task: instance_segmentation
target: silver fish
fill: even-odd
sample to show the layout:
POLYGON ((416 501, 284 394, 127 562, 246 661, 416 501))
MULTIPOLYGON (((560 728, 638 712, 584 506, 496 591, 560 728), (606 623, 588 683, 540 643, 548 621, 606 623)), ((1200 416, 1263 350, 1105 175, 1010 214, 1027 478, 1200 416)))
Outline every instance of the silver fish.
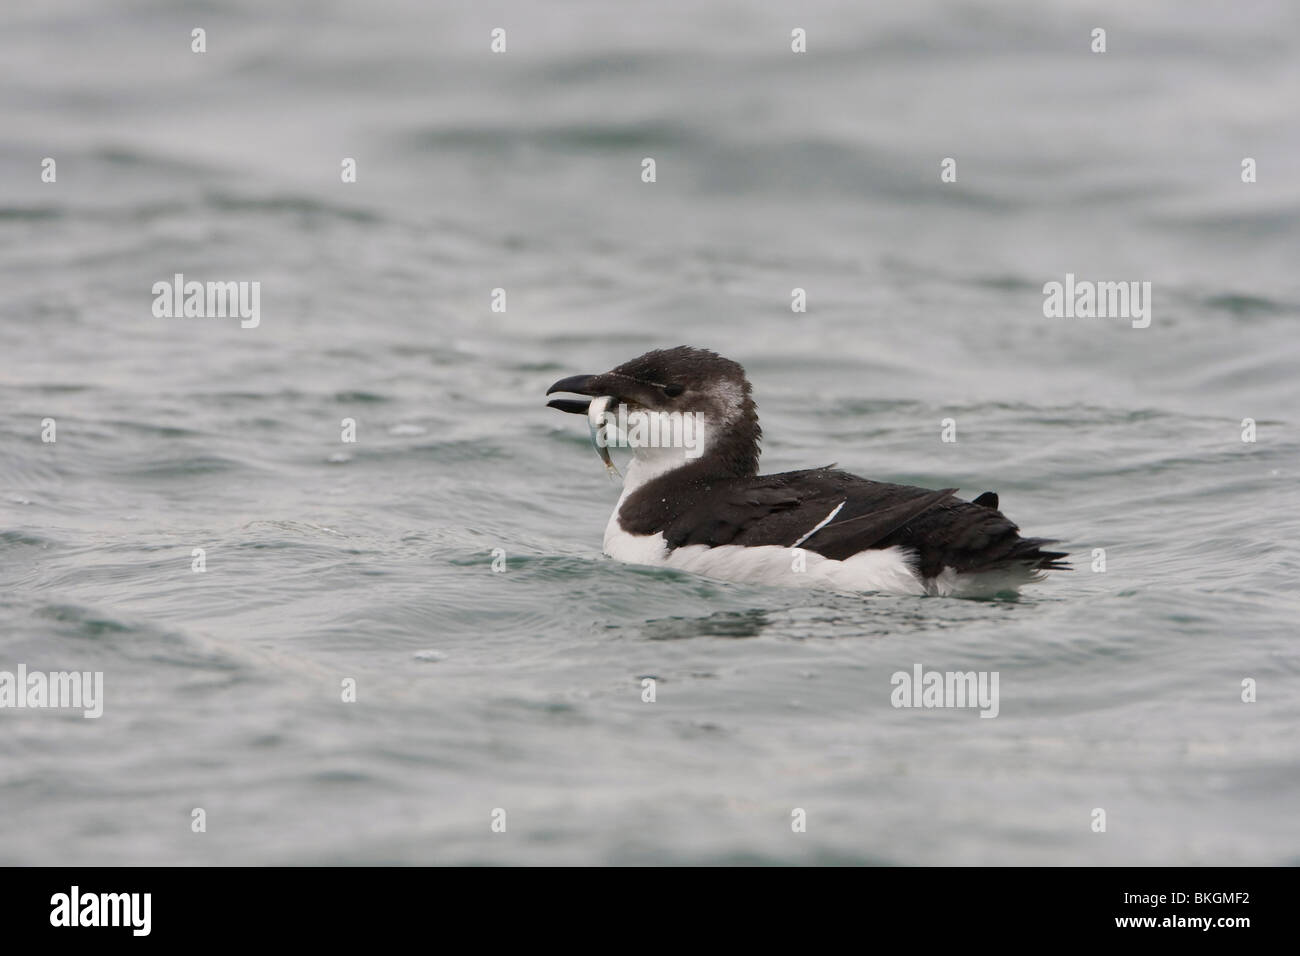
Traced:
POLYGON ((591 439, 610 476, 622 476, 615 466, 608 451, 607 432, 605 413, 607 407, 612 400, 612 396, 599 396, 592 399, 588 407, 588 420, 591 439))

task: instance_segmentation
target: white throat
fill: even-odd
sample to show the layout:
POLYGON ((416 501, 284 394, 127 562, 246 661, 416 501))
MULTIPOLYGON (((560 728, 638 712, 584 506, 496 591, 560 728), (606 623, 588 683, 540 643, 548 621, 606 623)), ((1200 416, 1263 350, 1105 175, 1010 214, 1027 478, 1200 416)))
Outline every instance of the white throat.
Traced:
POLYGON ((697 415, 685 415, 679 412, 635 412, 628 416, 615 416, 612 408, 605 414, 603 434, 606 445, 612 449, 628 449, 633 455, 626 468, 624 483, 624 497, 651 480, 700 460, 709 450, 708 437, 714 425, 697 415))

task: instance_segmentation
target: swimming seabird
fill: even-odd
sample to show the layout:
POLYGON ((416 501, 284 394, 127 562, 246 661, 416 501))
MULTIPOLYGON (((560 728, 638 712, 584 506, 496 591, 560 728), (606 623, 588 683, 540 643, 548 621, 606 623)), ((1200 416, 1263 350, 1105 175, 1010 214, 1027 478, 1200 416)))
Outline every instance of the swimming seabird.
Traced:
POLYGON ((565 377, 547 390, 590 397, 584 400, 553 399, 548 406, 590 416, 594 433, 627 442, 634 449, 622 492, 605 531, 604 552, 623 562, 665 566, 730 580, 919 595, 994 596, 1042 578, 1047 570, 1066 570, 1065 552, 1043 550, 1055 540, 1020 537, 1017 526, 1000 513, 998 495, 987 491, 970 502, 954 497, 955 488, 937 490, 868 480, 829 466, 770 475, 758 475, 760 428, 744 367, 711 351, 683 346, 649 352, 602 374, 565 377), (689 421, 701 426, 696 434, 682 424, 689 421))

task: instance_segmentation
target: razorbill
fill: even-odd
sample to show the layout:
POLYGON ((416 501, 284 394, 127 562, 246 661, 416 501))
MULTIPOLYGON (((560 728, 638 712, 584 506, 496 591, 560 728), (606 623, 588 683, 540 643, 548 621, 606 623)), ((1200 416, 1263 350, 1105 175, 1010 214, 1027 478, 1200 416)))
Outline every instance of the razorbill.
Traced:
POLYGON ((626 444, 634 450, 621 495, 605 530, 604 553, 623 562, 664 566, 730 580, 920 595, 993 596, 1042 578, 1047 570, 1066 570, 1065 552, 1043 550, 1053 539, 1021 538, 1017 527, 998 510, 998 496, 989 491, 968 502, 954 497, 955 488, 937 490, 873 481, 827 467, 768 475, 757 474, 761 433, 750 385, 742 366, 711 351, 683 346, 649 352, 602 374, 565 377, 546 391, 590 396, 585 400, 553 399, 547 404, 562 411, 587 415, 603 459, 612 470, 606 444, 626 444))

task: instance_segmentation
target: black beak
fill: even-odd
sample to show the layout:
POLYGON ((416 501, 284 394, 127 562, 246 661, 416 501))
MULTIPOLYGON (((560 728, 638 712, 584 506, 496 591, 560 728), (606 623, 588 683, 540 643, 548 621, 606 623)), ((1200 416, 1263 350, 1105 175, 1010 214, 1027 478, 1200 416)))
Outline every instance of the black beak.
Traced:
MULTIPOLYGON (((556 392, 565 392, 593 396, 598 394, 595 384, 599 376, 593 375, 576 375, 558 381, 547 390, 547 396, 556 392)), ((555 399, 548 402, 548 406, 565 412, 586 415, 590 402, 586 400, 555 399)))
POLYGON ((556 392, 565 392, 595 396, 597 392, 594 387, 601 376, 595 375, 577 375, 559 380, 546 391, 547 396, 556 392))
POLYGON ((586 415, 588 411, 591 400, 554 399, 547 403, 548 407, 555 408, 564 412, 586 415))
MULTIPOLYGON (((566 392, 594 397, 609 396, 620 402, 632 402, 648 407, 654 407, 662 397, 658 387, 642 382, 620 373, 612 371, 603 374, 570 376, 555 383, 546 391, 548 395, 557 392, 566 392)), ((585 414, 590 403, 564 399, 549 401, 548 406, 567 412, 585 414)))

